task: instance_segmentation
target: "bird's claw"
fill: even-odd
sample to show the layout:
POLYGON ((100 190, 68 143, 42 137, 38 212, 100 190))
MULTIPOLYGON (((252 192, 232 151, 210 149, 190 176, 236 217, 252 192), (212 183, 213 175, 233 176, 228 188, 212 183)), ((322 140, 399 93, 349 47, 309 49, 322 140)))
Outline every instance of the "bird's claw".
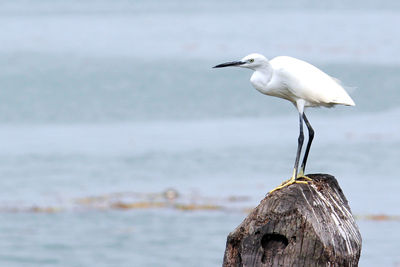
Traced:
POLYGON ((297 178, 295 179, 300 179, 302 178, 308 181, 312 181, 313 180, 304 174, 304 170, 303 167, 302 167, 297 175, 297 178))
POLYGON ((308 177, 303 174, 299 174, 295 180, 294 175, 288 180, 284 182, 280 185, 273 189, 274 190, 269 191, 269 195, 270 194, 275 191, 279 190, 283 188, 291 185, 296 183, 299 184, 309 184, 309 181, 312 181, 312 179, 308 177), (303 179, 307 181, 302 181, 298 179, 303 179))
POLYGON ((303 175, 298 175, 296 179, 303 179, 307 181, 314 181, 312 179, 307 176, 303 175))

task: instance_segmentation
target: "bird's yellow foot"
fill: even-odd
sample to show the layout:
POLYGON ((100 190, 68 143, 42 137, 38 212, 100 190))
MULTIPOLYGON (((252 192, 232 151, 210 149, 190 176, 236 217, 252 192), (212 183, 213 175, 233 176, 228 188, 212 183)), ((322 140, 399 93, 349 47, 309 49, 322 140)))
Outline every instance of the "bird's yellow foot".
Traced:
POLYGON ((299 184, 308 184, 309 182, 308 181, 310 181, 312 181, 312 179, 304 175, 304 174, 299 175, 298 174, 296 179, 294 178, 295 176, 295 170, 291 178, 291 179, 288 180, 282 183, 282 184, 270 191, 269 190, 269 194, 270 194, 275 191, 279 190, 285 187, 296 183, 299 184), (301 179, 309 180, 307 181, 299 181, 298 179, 300 178, 301 179))
POLYGON ((304 174, 304 170, 301 168, 297 176, 297 179, 300 179, 301 178, 308 181, 312 181, 313 180, 305 175, 304 174))
POLYGON ((314 181, 312 179, 307 176, 303 175, 300 176, 299 174, 296 179, 303 179, 307 181, 314 181))
POLYGON ((292 177, 290 180, 284 182, 280 185, 269 192, 269 194, 273 192, 281 189, 285 187, 296 183, 299 184, 308 184, 308 181, 301 181, 297 180, 292 177))

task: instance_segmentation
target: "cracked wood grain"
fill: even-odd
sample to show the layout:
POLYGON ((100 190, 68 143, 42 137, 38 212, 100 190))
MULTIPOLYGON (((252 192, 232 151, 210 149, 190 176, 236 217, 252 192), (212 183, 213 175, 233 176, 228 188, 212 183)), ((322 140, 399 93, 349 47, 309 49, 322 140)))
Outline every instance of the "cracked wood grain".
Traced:
POLYGON ((228 235, 223 265, 225 267, 233 267, 300 266, 330 266, 347 267, 358 266, 362 243, 361 236, 347 201, 335 178, 327 174, 311 174, 307 175, 314 180, 308 184, 295 184, 274 192, 266 196, 260 203, 235 230, 228 235))

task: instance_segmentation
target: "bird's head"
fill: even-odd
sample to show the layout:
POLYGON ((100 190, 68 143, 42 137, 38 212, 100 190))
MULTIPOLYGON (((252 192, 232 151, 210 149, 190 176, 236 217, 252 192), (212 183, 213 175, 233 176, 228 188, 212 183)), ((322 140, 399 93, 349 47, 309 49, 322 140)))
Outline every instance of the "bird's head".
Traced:
POLYGON ((247 68, 254 70, 263 66, 268 63, 268 62, 267 58, 260 54, 254 53, 253 53, 246 56, 240 60, 239 61, 235 61, 223 63, 215 66, 212 68, 219 68, 231 66, 236 66, 240 67, 247 68))

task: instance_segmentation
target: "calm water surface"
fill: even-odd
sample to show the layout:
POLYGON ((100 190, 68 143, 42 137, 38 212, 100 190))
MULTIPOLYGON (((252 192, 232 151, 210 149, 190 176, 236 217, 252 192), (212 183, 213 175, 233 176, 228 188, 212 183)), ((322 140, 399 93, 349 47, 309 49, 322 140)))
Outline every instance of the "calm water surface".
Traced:
POLYGON ((316 135, 309 161, 309 172, 329 173, 336 176, 358 221, 364 239, 360 266, 400 266, 398 251, 400 221, 395 220, 375 221, 365 220, 363 216, 373 214, 400 215, 398 167, 400 156, 400 75, 398 26, 400 22, 399 5, 397 1, 341 1, 327 5, 316 1, 299 1, 294 4, 270 4, 259 1, 240 2, 150 1, 57 1, 3 1, 0 6, 0 71, 0 187, 0 266, 221 266, 226 237, 246 216, 245 209, 254 207, 267 192, 291 174, 298 134, 296 111, 288 102, 260 95, 249 83, 250 72, 238 69, 212 70, 213 65, 242 57, 251 52, 260 52, 271 58, 278 55, 291 55, 311 62, 342 81, 357 104, 354 108, 317 109, 307 111, 316 135), (178 191, 178 203, 224 207, 216 210, 205 209, 192 211, 170 208, 115 209, 116 203, 147 202, 158 203, 162 192, 170 188, 178 191))

